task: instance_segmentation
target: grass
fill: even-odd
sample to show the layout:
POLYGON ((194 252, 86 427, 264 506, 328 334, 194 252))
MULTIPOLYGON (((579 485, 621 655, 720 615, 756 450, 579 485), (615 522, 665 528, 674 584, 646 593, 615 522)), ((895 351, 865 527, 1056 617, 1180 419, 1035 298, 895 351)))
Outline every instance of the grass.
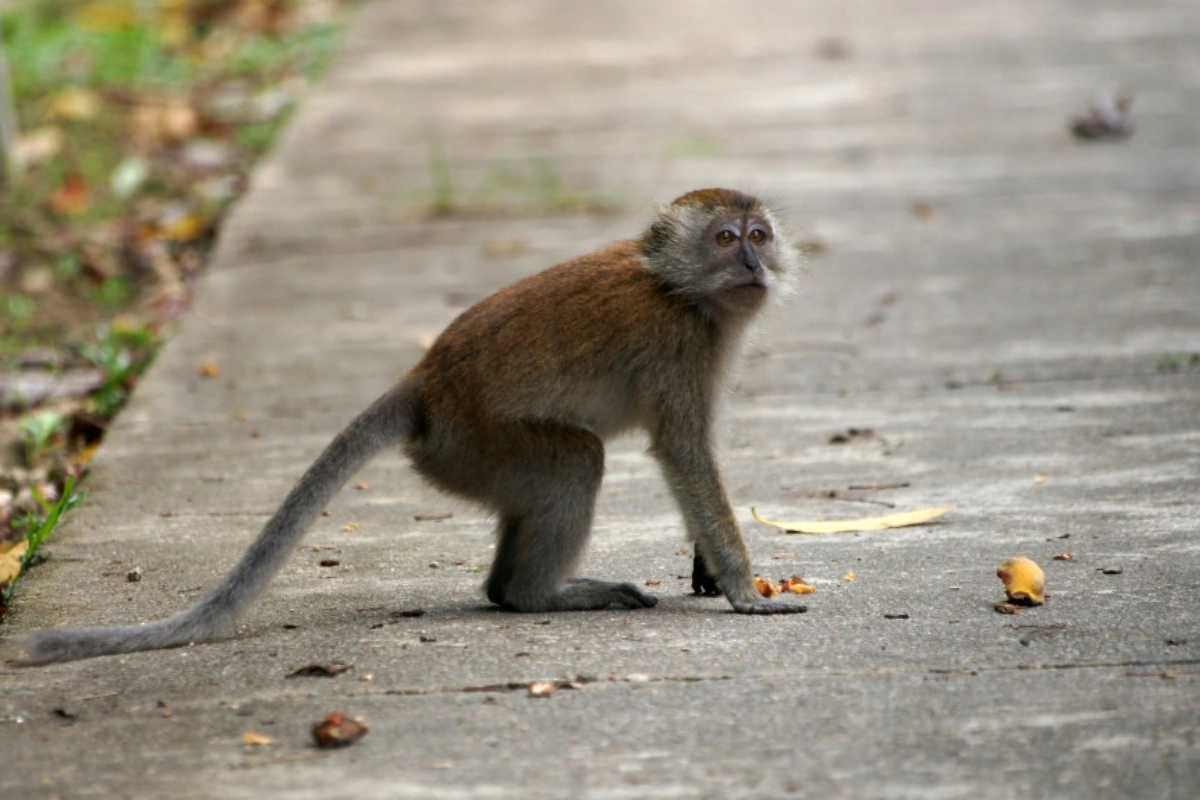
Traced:
MULTIPOLYGON (((0 38, 9 72, 22 161, 20 171, 0 182, 0 371, 35 362, 51 381, 58 372, 91 368, 103 375, 98 388, 86 397, 46 401, 41 407, 0 410, 14 419, 12 445, 21 447, 28 470, 17 496, 34 498, 0 507, 0 542, 28 541, 22 573, 62 515, 81 499, 74 490, 99 439, 153 359, 173 320, 188 303, 193 283, 206 262, 225 211, 242 190, 255 160, 270 149, 304 86, 323 72, 338 49, 344 0, 29 0, 7 5, 0 14, 0 38)), ((11 599, 12 583, 1 591, 11 599)))
POLYGON ((338 49, 338 20, 303 22, 298 15, 315 4, 299 0, 166 0, 154 4, 129 0, 39 0, 15 4, 0 15, 0 37, 8 62, 18 125, 26 143, 43 136, 47 151, 27 160, 17 179, 0 188, 0 259, 6 266, 0 298, 0 338, 16 340, 0 344, 0 353, 16 351, 48 330, 63 338, 79 338, 117 312, 134 312, 163 276, 150 274, 149 263, 157 273, 190 249, 205 255, 230 196, 214 203, 199 200, 193 187, 207 177, 243 178, 256 158, 266 152, 288 118, 297 87, 321 74, 338 49), (215 167, 188 162, 187 149, 193 142, 226 144, 230 155, 215 167), (170 206, 178 206, 186 224, 171 231, 163 217, 170 206), (49 267, 52 286, 28 280, 30 273, 49 267), (135 252, 156 249, 156 238, 170 239, 164 253, 135 252))
POLYGON ((542 157, 531 157, 523 163, 501 165, 492 168, 476 186, 460 189, 452 174, 450 162, 440 138, 431 135, 428 141, 430 184, 427 207, 429 214, 434 217, 569 214, 610 214, 620 212, 624 206, 620 199, 566 183, 550 161, 542 157))
POLYGON ((1200 352, 1182 352, 1178 353, 1164 353, 1157 356, 1155 360, 1156 371, 1163 373, 1174 373, 1182 371, 1186 368, 1191 369, 1200 367, 1200 352))
POLYGON ((28 546, 21 557, 18 575, 0 589, 0 617, 11 602, 16 585, 20 579, 35 562, 40 547, 56 527, 62 515, 74 508, 83 501, 85 494, 75 492, 77 477, 72 475, 66 480, 59 498, 55 501, 51 502, 35 494, 35 498, 40 506, 41 512, 28 512, 17 521, 17 526, 24 530, 24 540, 28 546))
POLYGON ((162 341, 146 328, 112 329, 98 344, 83 348, 81 355, 105 375, 104 383, 88 399, 88 406, 92 414, 102 418, 111 418, 124 404, 137 380, 151 364, 162 341))
POLYGON ((46 408, 29 414, 20 421, 19 426, 22 439, 25 464, 31 466, 38 463, 45 457, 52 447, 61 443, 65 436, 67 420, 64 416, 52 409, 46 408))

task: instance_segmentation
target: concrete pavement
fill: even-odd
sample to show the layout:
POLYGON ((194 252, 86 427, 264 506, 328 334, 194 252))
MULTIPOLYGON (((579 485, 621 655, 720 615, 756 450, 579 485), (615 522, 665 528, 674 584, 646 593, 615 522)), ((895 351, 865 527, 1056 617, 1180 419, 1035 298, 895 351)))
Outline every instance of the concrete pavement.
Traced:
POLYGON ((800 572, 819 588, 803 617, 750 619, 687 593, 690 562, 677 512, 636 437, 612 447, 586 574, 655 583, 657 609, 524 617, 488 610, 478 591, 492 548, 490 520, 420 484, 398 453, 380 458, 341 494, 235 637, 196 647, 27 670, 0 666, 0 796, 41 797, 1194 797, 1200 790, 1200 510, 1200 370, 1189 362, 1200 344, 1200 7, 1188 2, 681 2, 605 3, 374 2, 363 9, 328 80, 311 95, 229 222, 195 307, 109 435, 88 484, 89 498, 47 545, 52 559, 25 580, 1 636, 53 625, 151 620, 189 604, 224 573, 309 462, 340 427, 419 357, 423 344, 469 304, 523 275, 641 229, 655 204, 702 185, 729 185, 771 197, 813 251, 800 294, 764 326, 724 412, 722 467, 759 571, 775 579, 800 572), (938 525, 874 533, 792 538, 751 521, 749 507, 784 518, 852 517, 945 504, 959 507, 938 525), (1119 85, 1135 90, 1136 136, 1108 145, 1072 141, 1066 124, 1094 92, 1119 85), (1008 617, 991 609, 1004 596, 994 568, 1009 555, 1029 555, 1047 569, 1048 605, 1008 617), (308 745, 308 726, 334 708, 369 719, 372 731, 357 746, 326 754, 308 745), (284 677, 309 663, 354 663, 336 679, 284 677), (528 698, 523 685, 538 678, 576 681, 547 698, 528 698), (247 729, 274 739, 265 749, 241 744, 247 729), (206 360, 221 365, 219 379, 199 377, 206 360), (849 427, 873 433, 829 443, 849 427))

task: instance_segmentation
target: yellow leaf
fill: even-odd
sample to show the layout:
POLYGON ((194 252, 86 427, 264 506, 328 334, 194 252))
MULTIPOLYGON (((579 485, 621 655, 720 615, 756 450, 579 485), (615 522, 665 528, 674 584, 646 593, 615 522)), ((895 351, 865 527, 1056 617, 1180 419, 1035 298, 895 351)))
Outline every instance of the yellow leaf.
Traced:
POLYGON ((0 586, 9 583, 15 579, 20 571, 20 560, 28 548, 28 541, 23 540, 13 545, 4 546, 0 544, 0 586))
POLYGON ((167 45, 173 47, 180 47, 187 44, 192 40, 194 29, 189 14, 188 3, 177 0, 162 0, 159 4, 159 38, 167 45))
POLYGON ((75 121, 81 121, 93 119, 99 111, 101 102, 99 96, 89 90, 79 87, 67 87, 51 95, 47 100, 47 111, 50 117, 55 119, 75 121))
POLYGON ((789 533, 815 534, 872 531, 919 525, 929 522, 955 509, 955 505, 904 512, 878 517, 828 521, 775 521, 762 518, 753 507, 752 514, 758 522, 779 528, 789 533))
POLYGON ((63 182, 51 195, 49 199, 49 204, 52 210, 61 215, 77 215, 86 211, 90 204, 90 195, 88 187, 84 179, 78 175, 69 175, 63 182))
POLYGON ((100 447, 100 442, 95 442, 76 453, 72 459, 73 464, 86 466, 91 462, 100 447))
POLYGON ((15 143, 13 156, 17 163, 23 167, 28 167, 47 160, 59 154, 64 147, 65 138, 60 128, 48 126, 32 130, 20 136, 15 143))
POLYGON ((79 13, 79 20, 84 28, 94 31, 107 31, 118 30, 132 26, 138 21, 138 13, 129 2, 95 2, 84 6, 79 13))

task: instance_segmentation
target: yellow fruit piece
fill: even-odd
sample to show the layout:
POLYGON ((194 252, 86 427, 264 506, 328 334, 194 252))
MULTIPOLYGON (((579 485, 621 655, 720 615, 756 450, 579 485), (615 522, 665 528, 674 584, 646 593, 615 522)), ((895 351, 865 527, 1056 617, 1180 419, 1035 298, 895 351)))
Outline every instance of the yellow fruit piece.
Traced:
POLYGON ((1045 578, 1043 570, 1032 560, 1024 557, 1017 557, 1005 561, 997 570, 997 574, 1003 582, 1008 599, 1012 602, 1027 605, 1042 605, 1045 599, 1045 578))
POLYGON ((260 747, 267 746, 273 743, 273 739, 263 734, 250 730, 243 732, 242 739, 243 743, 248 746, 256 746, 260 747))
POLYGON ((772 583, 770 579, 766 579, 755 576, 754 580, 756 588, 763 597, 770 598, 779 594, 779 589, 772 583))

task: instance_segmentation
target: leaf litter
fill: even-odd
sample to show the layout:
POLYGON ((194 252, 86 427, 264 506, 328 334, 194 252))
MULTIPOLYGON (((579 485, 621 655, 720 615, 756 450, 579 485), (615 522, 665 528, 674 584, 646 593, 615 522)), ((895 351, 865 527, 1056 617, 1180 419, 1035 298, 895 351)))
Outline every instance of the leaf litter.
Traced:
POLYGON ((954 510, 957 506, 943 506, 890 514, 882 516, 830 521, 809 520, 801 521, 782 521, 766 519, 760 515, 755 508, 750 508, 755 521, 778 528, 787 533, 810 534, 822 534, 864 532, 923 525, 941 517, 954 510))

